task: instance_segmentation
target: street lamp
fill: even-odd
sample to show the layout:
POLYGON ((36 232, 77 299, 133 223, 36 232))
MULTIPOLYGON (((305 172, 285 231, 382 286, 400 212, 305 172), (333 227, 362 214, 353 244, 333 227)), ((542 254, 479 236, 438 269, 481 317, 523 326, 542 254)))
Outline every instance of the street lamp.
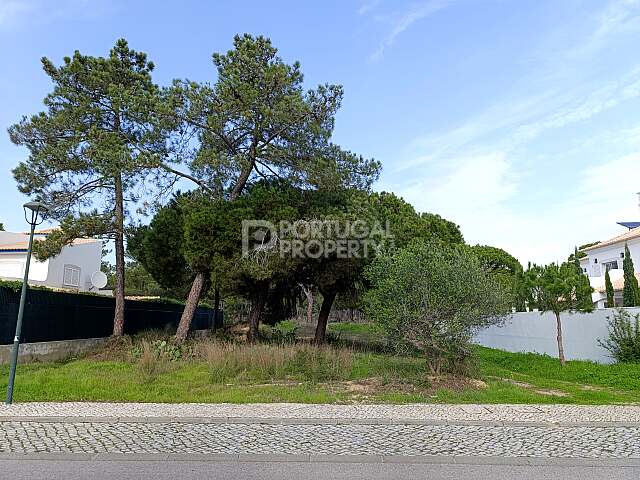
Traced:
POLYGON ((49 207, 41 202, 34 201, 23 204, 25 219, 31 226, 25 268, 17 320, 11 359, 8 385, 7 390, 6 405, 12 404, 13 391, 19 348, 20 337, 27 290, 30 262, 32 251, 35 227, 43 222, 45 213, 49 211, 49 207))

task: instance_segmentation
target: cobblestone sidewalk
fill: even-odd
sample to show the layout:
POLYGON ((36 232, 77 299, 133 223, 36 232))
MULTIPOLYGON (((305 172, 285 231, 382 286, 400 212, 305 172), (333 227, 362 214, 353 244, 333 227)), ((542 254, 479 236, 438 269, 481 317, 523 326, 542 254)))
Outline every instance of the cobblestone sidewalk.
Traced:
POLYGON ((130 423, 4 422, 0 429, 0 453, 117 453, 146 454, 260 454, 321 455, 422 455, 597 458, 640 458, 640 428, 618 427, 564 427, 441 425, 397 425, 319 424, 315 425, 166 423, 130 423))
POLYGON ((623 406, 599 407, 516 405, 331 405, 263 404, 244 405, 53 403, 0 406, 0 454, 24 453, 99 454, 147 454, 240 455, 244 454, 325 455, 456 456, 562 458, 640 458, 640 408, 623 406))

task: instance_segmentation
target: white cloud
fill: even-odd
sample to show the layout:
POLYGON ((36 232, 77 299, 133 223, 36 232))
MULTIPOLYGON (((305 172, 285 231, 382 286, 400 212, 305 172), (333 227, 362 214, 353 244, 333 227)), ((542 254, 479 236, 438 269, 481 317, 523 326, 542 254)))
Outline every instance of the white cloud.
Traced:
POLYGON ((429 0, 414 4, 405 11, 398 14, 393 15, 394 18, 391 23, 391 28, 389 32, 380 44, 377 50, 371 55, 370 59, 375 60, 380 59, 384 54, 385 50, 389 48, 395 42, 396 38, 408 29, 415 23, 422 19, 431 15, 445 8, 451 4, 453 0, 429 0))
POLYGON ((396 191, 420 211, 436 212, 459 224, 467 242, 494 245, 505 249, 517 257, 525 265, 530 261, 537 263, 564 261, 575 246, 595 240, 604 240, 625 231, 615 223, 624 220, 640 220, 640 212, 634 192, 640 191, 640 151, 586 168, 575 177, 575 184, 567 184, 568 196, 550 194, 547 203, 524 213, 520 205, 515 205, 527 179, 522 173, 516 174, 512 164, 502 152, 464 159, 445 174, 417 182, 396 191))
POLYGON ((380 3, 380 0, 368 0, 362 4, 358 10, 358 14, 360 15, 364 15, 375 9, 380 3))
POLYGON ((35 6, 33 1, 27 0, 0 0, 0 27, 11 26, 13 22, 32 11, 35 6))
POLYGON ((423 164, 447 161, 457 155, 465 156, 495 150, 508 152, 537 138, 547 131, 564 127, 579 122, 587 121, 601 113, 634 98, 640 97, 640 67, 636 67, 621 78, 614 80, 606 80, 599 86, 591 86, 591 90, 578 89, 558 92, 552 90, 521 96, 515 100, 510 97, 500 101, 461 125, 437 135, 431 135, 414 139, 407 147, 410 157, 394 165, 394 171, 402 171, 423 164), (491 135, 500 139, 487 140, 491 135))
MULTIPOLYGON (((584 17, 590 28, 582 29, 580 38, 553 36, 566 41, 554 43, 532 62, 520 81, 514 81, 512 89, 487 108, 449 130, 413 139, 405 149, 405 154, 390 172, 395 181, 384 186, 397 192, 422 211, 436 212, 459 224, 468 242, 494 245, 505 249, 516 256, 525 264, 529 261, 540 263, 565 260, 576 245, 606 239, 624 231, 616 222, 623 220, 640 220, 635 192, 640 191, 640 130, 635 119, 618 118, 614 126, 605 122, 615 108, 623 112, 627 103, 640 104, 640 60, 631 58, 619 65, 624 74, 600 71, 599 61, 626 33, 640 31, 638 7, 640 0, 611 1, 598 13, 584 17), (557 176, 567 179, 562 184, 557 176)), ((626 39, 637 43, 637 34, 626 39)))
POLYGON ((625 31, 640 29, 640 0, 618 0, 610 3, 598 16, 598 26, 587 45, 588 48, 597 48, 600 44, 601 40, 612 34, 618 34, 625 31))
POLYGON ((486 211, 496 207, 514 195, 517 190, 517 179, 503 153, 494 153, 455 160, 455 165, 442 175, 417 182, 404 191, 410 201, 420 204, 422 210, 445 212, 452 215, 462 211, 468 212, 473 215, 478 212, 486 211))
POLYGON ((81 16, 89 16, 98 15, 104 12, 105 8, 109 8, 113 5, 103 0, 59 0, 55 1, 51 0, 0 0, 0 29, 13 29, 24 26, 28 22, 36 21, 50 23, 58 19, 72 15, 76 17, 81 16))

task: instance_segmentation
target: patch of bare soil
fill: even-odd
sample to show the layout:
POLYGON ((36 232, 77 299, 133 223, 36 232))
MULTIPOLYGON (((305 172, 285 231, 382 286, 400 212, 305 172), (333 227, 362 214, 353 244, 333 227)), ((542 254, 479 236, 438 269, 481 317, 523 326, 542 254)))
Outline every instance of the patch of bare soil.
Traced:
POLYGON ((604 391, 605 389, 606 388, 590 385, 581 385, 580 388, 580 390, 587 391, 604 391))
POLYGON ((540 395, 551 396, 564 397, 568 397, 569 393, 557 390, 551 389, 535 389, 534 392, 540 394, 540 395))
POLYGON ((425 385, 417 385, 412 383, 397 381, 386 381, 379 377, 373 377, 364 379, 340 382, 334 382, 325 385, 333 392, 337 393, 345 392, 351 394, 358 400, 364 400, 377 394, 390 393, 418 394, 426 396, 434 396, 438 390, 444 389, 454 391, 460 391, 472 389, 480 389, 487 388, 487 384, 481 380, 457 376, 429 376, 425 385))
POLYGON ((548 396, 567 397, 571 395, 566 392, 554 389, 548 389, 538 388, 531 384, 526 382, 519 381, 509 378, 491 376, 488 378, 494 379, 516 386, 530 390, 538 394, 548 396))
POLYGON ((524 382, 518 381, 508 378, 496 377, 492 376, 488 378, 490 378, 502 381, 509 384, 523 388, 534 388, 534 385, 524 382))
POLYGON ((82 358, 95 361, 121 361, 129 358, 132 346, 132 342, 130 337, 109 337, 107 341, 84 354, 82 358))

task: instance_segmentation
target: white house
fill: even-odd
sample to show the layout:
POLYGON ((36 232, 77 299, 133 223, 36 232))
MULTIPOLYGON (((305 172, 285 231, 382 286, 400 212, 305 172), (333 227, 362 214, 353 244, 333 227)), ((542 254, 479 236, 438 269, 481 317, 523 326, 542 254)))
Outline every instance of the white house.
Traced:
POLYGON ((629 247, 631 257, 633 261, 637 277, 640 281, 640 227, 635 227, 622 234, 582 250, 588 256, 581 258, 581 265, 584 271, 589 277, 591 284, 594 288, 593 299, 598 308, 604 308, 606 303, 605 272, 608 271, 614 288, 616 306, 622 306, 622 290, 624 286, 623 273, 623 264, 625 244, 629 247))
MULTIPOLYGON (((72 244, 64 247, 59 255, 41 262, 32 257, 29 274, 29 284, 81 291, 87 291, 92 290, 91 275, 101 269, 102 247, 102 241, 89 238, 79 238, 74 240, 72 244)), ((0 231, 0 279, 7 280, 23 280, 29 236, 25 233, 17 233, 0 231)), ((44 238, 52 230, 39 230, 34 237, 34 241, 44 238)))

